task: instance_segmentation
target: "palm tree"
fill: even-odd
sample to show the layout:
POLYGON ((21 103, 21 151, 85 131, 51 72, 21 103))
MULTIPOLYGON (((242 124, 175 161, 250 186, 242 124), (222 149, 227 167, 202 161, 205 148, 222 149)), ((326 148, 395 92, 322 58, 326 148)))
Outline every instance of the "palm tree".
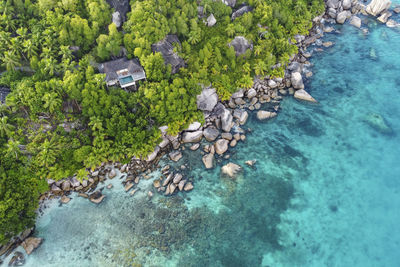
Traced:
POLYGON ((57 149, 52 142, 46 139, 41 145, 39 149, 40 149, 39 153, 37 155, 37 159, 39 166, 45 167, 49 167, 54 164, 54 163, 56 159, 57 149))
POLYGON ((27 62, 27 59, 23 53, 23 44, 22 40, 20 36, 18 36, 11 39, 11 50, 15 51, 15 54, 20 55, 22 55, 27 62))
POLYGON ((5 51, 3 57, 2 56, 3 66, 5 66, 7 70, 8 71, 15 71, 16 67, 21 65, 19 56, 14 53, 14 51, 5 51))
POLYGON ((226 27, 225 31, 229 37, 233 37, 235 33, 235 29, 234 24, 230 24, 226 27))
POLYGON ((19 141, 15 141, 11 138, 10 138, 7 143, 6 146, 6 155, 8 155, 14 157, 18 160, 18 156, 20 155, 20 149, 19 147, 20 143, 19 141))
POLYGON ((49 58, 45 58, 42 60, 46 63, 45 64, 44 70, 51 76, 52 76, 56 73, 58 68, 57 61, 55 58, 51 57, 49 58))
POLYGON ((2 31, 0 33, 0 44, 2 44, 2 47, 5 48, 10 46, 11 44, 11 34, 10 32, 2 31))
POLYGON ((69 48, 68 46, 60 46, 60 48, 59 55, 62 56, 62 59, 72 59, 72 52, 69 48))
POLYGON ((88 125, 92 127, 92 131, 94 131, 95 133, 96 130, 101 131, 103 130, 103 127, 101 119, 97 117, 94 116, 90 118, 90 121, 88 125))
POLYGON ((250 88, 253 84, 253 80, 251 76, 247 75, 246 75, 240 79, 237 83, 238 86, 242 88, 250 88))
POLYGON ((250 73, 251 68, 249 63, 247 62, 244 64, 243 64, 242 68, 245 73, 250 73))
POLYGON ((188 41, 193 45, 194 45, 200 42, 201 38, 201 34, 200 29, 198 30, 192 31, 189 33, 189 37, 188 41))
POLYGON ((267 65, 264 61, 260 60, 259 59, 254 67, 254 70, 256 75, 264 75, 266 70, 267 70, 267 65))
POLYGON ((60 106, 62 102, 57 93, 53 92, 44 94, 42 101, 43 100, 45 102, 44 107, 48 109, 51 112, 49 113, 54 113, 60 106))
POLYGON ((0 137, 4 137, 9 136, 12 134, 12 131, 15 127, 12 125, 8 123, 8 117, 6 116, 4 116, 0 118, 0 137))
POLYGON ((262 51, 262 47, 260 45, 256 45, 254 48, 254 53, 256 56, 260 55, 262 51))
POLYGON ((33 56, 37 56, 37 51, 38 49, 35 44, 31 39, 30 39, 23 41, 23 51, 27 56, 28 58, 32 58, 33 56))

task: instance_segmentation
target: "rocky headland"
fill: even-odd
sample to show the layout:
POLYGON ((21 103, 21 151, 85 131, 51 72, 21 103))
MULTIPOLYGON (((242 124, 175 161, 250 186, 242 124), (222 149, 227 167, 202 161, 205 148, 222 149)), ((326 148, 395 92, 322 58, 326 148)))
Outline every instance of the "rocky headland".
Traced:
MULTIPOLYGON (((387 0, 373 0, 368 5, 356 0, 327 0, 325 13, 313 19, 313 26, 308 36, 298 35, 292 40, 298 47, 298 54, 292 56, 286 69, 284 77, 279 78, 271 77, 255 77, 252 88, 237 90, 228 101, 221 101, 212 85, 204 86, 202 92, 197 98, 197 106, 204 114, 204 123, 194 122, 185 130, 176 136, 167 135, 167 126, 160 127, 162 134, 162 141, 146 159, 133 158, 129 163, 108 162, 89 172, 87 179, 80 181, 75 176, 58 181, 48 179, 49 191, 41 196, 41 202, 49 198, 60 197, 61 205, 67 205, 71 198, 71 193, 77 192, 77 196, 85 198, 97 205, 101 203, 107 196, 103 193, 106 181, 110 179, 120 179, 125 188, 125 192, 133 196, 139 189, 137 186, 142 179, 150 179, 149 174, 157 168, 161 170, 161 177, 153 180, 153 189, 148 191, 147 195, 149 199, 156 193, 167 196, 193 190, 196 182, 185 175, 185 170, 188 166, 178 163, 184 160, 182 151, 186 149, 195 150, 201 149, 202 158, 198 158, 207 170, 214 168, 219 159, 229 160, 229 149, 246 140, 246 136, 251 130, 244 127, 252 111, 260 122, 264 123, 275 118, 280 110, 280 103, 285 96, 292 96, 300 101, 306 101, 310 103, 318 103, 306 90, 307 80, 312 76, 310 58, 314 52, 321 52, 332 47, 333 43, 327 42, 323 43, 321 39, 325 34, 338 33, 331 25, 335 23, 342 24, 347 22, 360 30, 362 34, 368 34, 368 30, 363 22, 363 16, 372 16, 389 27, 399 27, 398 23, 390 18, 393 14, 389 9, 392 3, 387 0), (159 161, 165 154, 172 163, 160 167, 159 161)), ((40 238, 30 237, 35 229, 28 229, 5 245, 0 247, 0 257, 11 255, 16 247, 21 245, 28 255, 43 242, 40 238)), ((221 175, 233 179, 244 170, 241 165, 230 162, 221 167, 221 175)), ((379 114, 375 114, 366 118, 366 122, 385 132, 391 131, 379 114)), ((242 54, 245 50, 253 48, 240 38, 230 45, 234 46, 237 54, 242 54)), ((24 254, 15 251, 9 265, 14 267, 24 263, 24 254)), ((255 160, 250 159, 242 164, 252 166, 256 164, 255 160)), ((207 18, 209 25, 215 23, 213 18, 207 18)), ((118 14, 114 14, 112 19, 121 20, 118 14)), ((393 9, 396 14, 400 12, 400 7, 393 9)), ((112 189, 111 183, 106 189, 112 189)), ((247 8, 244 12, 252 12, 247 8)))

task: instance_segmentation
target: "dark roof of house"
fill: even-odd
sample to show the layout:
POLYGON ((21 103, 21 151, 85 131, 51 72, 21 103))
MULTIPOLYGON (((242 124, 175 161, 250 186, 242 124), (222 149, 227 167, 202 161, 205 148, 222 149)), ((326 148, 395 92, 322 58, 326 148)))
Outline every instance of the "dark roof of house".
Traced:
POLYGON ((129 73, 135 76, 135 73, 139 73, 140 78, 141 77, 145 77, 145 73, 143 67, 142 67, 137 59, 133 59, 129 60, 126 58, 122 58, 118 59, 102 63, 98 67, 100 72, 106 74, 106 82, 108 82, 113 80, 118 79, 118 75, 116 72, 123 69, 128 69, 129 73))
POLYGON ((176 35, 167 35, 164 39, 158 42, 159 43, 152 44, 152 51, 155 52, 159 52, 163 55, 164 61, 166 65, 170 64, 172 68, 171 72, 174 74, 178 72, 180 68, 185 66, 185 64, 184 60, 177 55, 173 50, 174 48, 174 44, 178 44, 180 47, 181 43, 176 35))
POLYGON ((9 88, 5 87, 1 87, 0 85, 0 103, 4 104, 6 99, 7 95, 11 92, 9 88))

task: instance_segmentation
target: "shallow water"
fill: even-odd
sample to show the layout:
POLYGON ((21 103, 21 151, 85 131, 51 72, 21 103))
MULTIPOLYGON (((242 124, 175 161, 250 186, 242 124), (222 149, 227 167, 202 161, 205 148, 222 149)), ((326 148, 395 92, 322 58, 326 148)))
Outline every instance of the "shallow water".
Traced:
MULTIPOLYGON (((215 170, 204 170, 199 157, 200 151, 193 152, 185 151, 185 159, 190 166, 186 176, 194 181, 195 191, 167 198, 155 195, 150 201, 146 194, 151 187, 152 179, 142 179, 139 185, 141 189, 133 197, 125 193, 118 177, 110 181, 115 187, 103 191, 107 196, 104 202, 97 206, 75 195, 69 204, 59 207, 57 200, 50 201, 37 223, 36 235, 45 239, 41 247, 28 257, 26 266, 133 266, 138 263, 144 266, 400 266, 400 228, 400 163, 400 122, 398 118, 400 111, 400 66, 400 32, 379 25, 370 27, 370 34, 365 36, 352 26, 337 26, 341 33, 328 35, 323 40, 336 42, 322 53, 315 52, 312 59, 314 76, 306 82, 306 89, 318 100, 319 104, 307 104, 288 97, 282 102, 280 116, 269 122, 258 122, 253 113, 246 127, 254 129, 245 141, 230 151, 230 161, 243 165, 245 173, 235 181, 220 177, 220 166, 228 161, 223 159, 215 170), (387 127, 371 123, 371 119, 382 118, 387 127), (243 162, 254 159, 258 161, 253 169, 247 166, 243 162)), ((160 177, 156 171, 151 177, 160 177)))

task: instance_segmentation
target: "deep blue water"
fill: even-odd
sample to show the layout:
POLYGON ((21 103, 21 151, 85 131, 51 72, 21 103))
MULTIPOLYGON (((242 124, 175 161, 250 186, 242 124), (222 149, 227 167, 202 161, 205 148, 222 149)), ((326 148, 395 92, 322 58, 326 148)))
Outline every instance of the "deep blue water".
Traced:
MULTIPOLYGON (((114 185, 113 190, 104 189, 107 199, 98 206, 76 196, 69 204, 59 207, 56 200, 48 203, 49 207, 38 220, 36 235, 45 238, 44 244, 27 258, 27 266, 131 266, 136 263, 145 266, 387 266, 400 266, 400 121, 398 117, 400 113, 400 32, 371 22, 368 36, 348 25, 335 26, 342 33, 326 35, 324 41, 333 41, 335 45, 321 53, 316 51, 311 59, 313 76, 306 83, 306 88, 319 103, 309 104, 288 97, 282 102, 280 116, 268 122, 258 122, 253 113, 246 127, 254 129, 246 140, 230 151, 231 159, 220 162, 218 167, 211 171, 203 170, 199 152, 185 152, 185 157, 181 161, 189 166, 188 176, 194 180, 195 191, 168 198, 155 195, 150 201, 145 194, 152 188, 152 180, 143 179, 138 186, 142 189, 134 197, 124 193, 118 177, 111 181, 114 185), (244 167, 244 174, 235 181, 220 177, 220 166, 230 160, 244 167), (244 161, 257 159, 255 168, 247 167, 244 161)), ((151 177, 160 177, 156 171, 151 177)))

